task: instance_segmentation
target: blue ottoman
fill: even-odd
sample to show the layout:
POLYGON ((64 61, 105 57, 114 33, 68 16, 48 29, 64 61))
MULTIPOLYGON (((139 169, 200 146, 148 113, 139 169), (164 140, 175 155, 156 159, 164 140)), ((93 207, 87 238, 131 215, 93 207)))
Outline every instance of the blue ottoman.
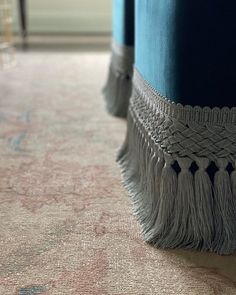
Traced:
POLYGON ((107 83, 104 89, 104 94, 106 102, 106 106, 109 113, 116 116, 126 117, 132 86, 132 81, 134 57, 134 0, 113 0, 113 24, 112 53, 107 83))
POLYGON ((126 139, 117 158, 121 166, 125 184, 134 202, 135 211, 141 224, 145 240, 158 247, 165 248, 183 248, 227 254, 232 253, 236 247, 236 173, 235 169, 236 149, 236 100, 235 96, 236 42, 235 1, 229 0, 227 4, 220 0, 200 0, 196 1, 182 0, 136 0, 135 17, 135 62, 132 95, 128 115, 128 129, 126 139))

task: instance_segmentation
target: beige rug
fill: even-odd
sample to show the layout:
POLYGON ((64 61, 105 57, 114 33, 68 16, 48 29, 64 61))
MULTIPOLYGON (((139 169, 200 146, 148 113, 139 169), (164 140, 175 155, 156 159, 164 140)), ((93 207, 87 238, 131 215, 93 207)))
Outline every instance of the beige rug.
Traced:
POLYGON ((155 249, 144 243, 139 233, 139 227, 132 213, 131 203, 120 181, 120 173, 115 161, 115 154, 125 135, 125 121, 110 117, 105 113, 103 100, 100 91, 105 81, 109 58, 108 52, 72 53, 29 52, 25 54, 17 54, 17 67, 0 72, 0 294, 5 295, 64 294, 113 295, 147 295, 151 294, 166 295, 225 295, 236 294, 236 256, 222 257, 212 254, 204 254, 187 251, 166 251, 155 249))

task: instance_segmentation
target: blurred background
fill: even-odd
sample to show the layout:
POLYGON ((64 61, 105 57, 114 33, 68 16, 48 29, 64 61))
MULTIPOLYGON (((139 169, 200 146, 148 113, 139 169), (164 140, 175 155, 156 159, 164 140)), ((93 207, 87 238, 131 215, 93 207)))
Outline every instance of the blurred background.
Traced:
POLYGON ((61 0, 0 0, 0 20, 1 54, 1 63, 9 63, 11 58, 6 54, 12 54, 12 46, 19 50, 66 50, 103 50, 109 49, 111 29, 111 10, 112 1, 108 0, 69 0, 65 1, 61 0))

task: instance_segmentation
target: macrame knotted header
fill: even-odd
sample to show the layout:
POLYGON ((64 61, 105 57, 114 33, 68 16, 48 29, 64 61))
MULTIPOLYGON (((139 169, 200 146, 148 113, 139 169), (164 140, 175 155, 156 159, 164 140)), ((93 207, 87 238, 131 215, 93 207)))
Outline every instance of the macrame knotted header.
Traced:
POLYGON ((231 254, 236 248, 236 172, 235 168, 236 150, 236 108, 217 108, 185 106, 172 102, 159 94, 145 81, 139 72, 135 70, 133 82, 133 90, 129 105, 127 136, 124 144, 119 153, 118 160, 121 166, 125 184, 133 200, 136 213, 141 224, 145 239, 156 246, 166 248, 188 248, 216 252, 220 254, 231 254))

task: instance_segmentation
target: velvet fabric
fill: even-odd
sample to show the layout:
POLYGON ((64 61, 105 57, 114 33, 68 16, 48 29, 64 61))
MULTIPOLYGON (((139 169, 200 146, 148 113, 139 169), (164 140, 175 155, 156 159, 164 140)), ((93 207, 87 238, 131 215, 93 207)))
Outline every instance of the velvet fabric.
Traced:
POLYGON ((134 45, 134 0, 113 0, 113 38, 117 43, 121 45, 132 46, 134 45))
POLYGON ((161 94, 178 103, 211 107, 216 106, 220 107, 227 106, 231 107, 235 105, 235 87, 236 77, 235 73, 236 65, 236 24, 235 19, 236 1, 232 0, 228 0, 227 3, 221 0, 199 0, 195 1, 183 0, 136 0, 136 6, 135 37, 137 45, 135 49, 135 59, 136 67, 147 82, 157 91, 161 94))

